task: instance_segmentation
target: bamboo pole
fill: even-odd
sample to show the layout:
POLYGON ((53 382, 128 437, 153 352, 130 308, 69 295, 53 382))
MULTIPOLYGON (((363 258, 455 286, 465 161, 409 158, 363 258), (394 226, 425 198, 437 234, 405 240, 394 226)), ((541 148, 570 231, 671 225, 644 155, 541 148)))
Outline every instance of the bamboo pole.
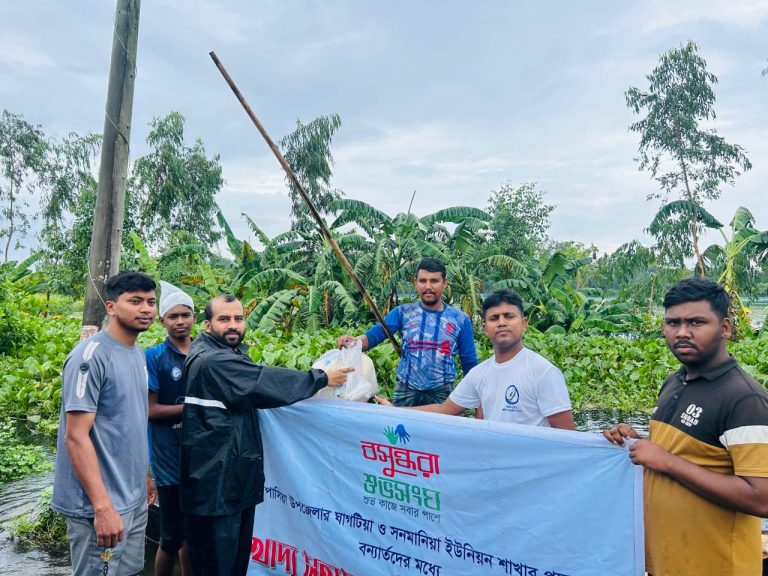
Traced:
POLYGON ((379 323, 380 323, 399 356, 401 352, 400 346, 389 329, 375 303, 352 268, 345 256, 325 225, 319 213, 306 193, 284 157, 252 110, 248 103, 227 71, 214 52, 212 50, 209 54, 218 69, 253 123, 256 127, 270 148, 292 183, 309 209, 320 230, 341 263, 360 292, 379 323))

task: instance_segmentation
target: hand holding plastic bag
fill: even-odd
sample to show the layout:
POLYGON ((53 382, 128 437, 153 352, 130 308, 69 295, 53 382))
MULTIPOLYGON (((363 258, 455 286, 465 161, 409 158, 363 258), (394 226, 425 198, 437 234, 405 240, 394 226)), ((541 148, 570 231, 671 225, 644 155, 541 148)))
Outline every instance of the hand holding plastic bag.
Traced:
POLYGON ((348 374, 346 384, 337 388, 327 387, 315 394, 317 398, 351 400, 365 402, 379 391, 373 362, 362 351, 362 343, 357 340, 340 349, 335 349, 327 351, 313 364, 311 368, 326 370, 337 369, 345 367, 351 367, 355 370, 348 374))

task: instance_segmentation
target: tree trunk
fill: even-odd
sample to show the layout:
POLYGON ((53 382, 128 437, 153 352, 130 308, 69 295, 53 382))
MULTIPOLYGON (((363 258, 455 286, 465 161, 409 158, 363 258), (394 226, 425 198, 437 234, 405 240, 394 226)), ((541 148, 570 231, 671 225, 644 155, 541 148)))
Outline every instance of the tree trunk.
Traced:
MULTIPOLYGON (((698 242, 698 231, 697 226, 698 220, 696 215, 692 215, 690 225, 692 241, 692 246, 696 260, 696 265, 699 272, 699 276, 703 278, 705 274, 704 266, 702 257, 700 253, 698 242)), ((687 200, 693 203, 694 199, 690 190, 690 186, 688 178, 686 163, 681 159, 680 162, 683 174, 687 200)))
POLYGON ((8 236, 5 247, 4 254, 4 262, 8 262, 9 248, 12 241, 12 237, 14 232, 13 212, 14 208, 13 207, 14 203, 13 186, 11 182, 10 194, 9 195, 10 200, 8 213, 9 217, 9 223, 8 236))

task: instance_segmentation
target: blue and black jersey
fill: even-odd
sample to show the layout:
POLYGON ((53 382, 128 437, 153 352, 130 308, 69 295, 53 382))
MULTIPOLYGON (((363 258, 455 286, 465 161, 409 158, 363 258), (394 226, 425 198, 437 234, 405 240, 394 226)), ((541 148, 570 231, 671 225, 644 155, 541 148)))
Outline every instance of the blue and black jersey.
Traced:
MULTIPOLYGON (((457 374, 453 355, 458 354, 465 375, 477 364, 477 357, 470 318, 462 311, 447 304, 439 311, 424 308, 419 302, 397 306, 384 319, 390 331, 402 333, 402 354, 398 365, 396 377, 399 383, 411 389, 420 390, 428 390, 447 384, 453 384, 457 374)), ((369 350, 387 338, 381 324, 377 324, 365 333, 368 340, 369 350)))
MULTIPOLYGON (((183 404, 186 391, 186 378, 184 372, 185 355, 180 351, 167 339, 163 342, 146 350, 146 356, 149 390, 156 393, 160 404, 172 405, 183 404)), ((156 484, 160 486, 179 484, 179 459, 181 436, 181 418, 178 422, 150 422, 152 439, 151 446, 151 454, 152 468, 156 484)))

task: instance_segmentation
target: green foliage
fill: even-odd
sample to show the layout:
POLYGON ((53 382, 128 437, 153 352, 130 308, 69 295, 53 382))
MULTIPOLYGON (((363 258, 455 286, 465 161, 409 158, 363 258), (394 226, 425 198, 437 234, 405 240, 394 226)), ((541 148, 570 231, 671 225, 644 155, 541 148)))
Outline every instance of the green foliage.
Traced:
POLYGON ((535 183, 525 183, 515 188, 511 182, 506 182, 497 190, 492 190, 488 210, 490 217, 491 240, 502 254, 518 257, 533 257, 547 240, 551 214, 555 206, 544 203, 544 193, 538 190, 535 183))
POLYGON ((32 125, 19 116, 4 110, 0 118, 0 239, 4 239, 3 262, 8 262, 10 248, 21 248, 20 240, 29 228, 30 217, 25 210, 29 207, 26 197, 36 188, 45 171, 45 162, 48 146, 41 128, 32 125))
POLYGON ((35 511, 15 519, 11 527, 11 537, 21 544, 43 549, 57 553, 63 553, 67 551, 66 523, 63 515, 51 509, 52 493, 52 487, 47 487, 42 491, 35 511))
POLYGON ((397 214, 394 218, 361 201, 343 199, 334 203, 332 208, 338 215, 333 224, 334 228, 350 223, 356 224, 362 231, 363 244, 354 247, 349 255, 356 273, 384 314, 413 293, 413 280, 418 262, 425 257, 436 257, 446 263, 450 285, 444 295, 448 302, 459 306, 472 316, 479 308, 480 292, 483 283, 478 276, 479 271, 487 267, 479 251, 485 244, 489 215, 481 209, 464 206, 449 207, 420 218, 410 212, 397 214), (448 230, 447 224, 456 224, 452 233, 448 230), (376 282, 365 282, 374 278, 376 282))
POLYGON ((5 482, 31 474, 47 471, 52 467, 48 461, 41 447, 24 443, 18 438, 13 421, 5 417, 0 423, 0 482, 5 482))
MULTIPOLYGON (((639 155, 639 169, 648 169, 660 185, 661 191, 648 197, 659 197, 664 205, 671 195, 677 195, 691 205, 701 206, 703 201, 718 199, 721 185, 732 183, 737 175, 752 167, 741 147, 728 143, 712 129, 703 129, 701 124, 714 119, 716 115, 714 109, 715 96, 713 87, 717 80, 716 76, 708 71, 695 43, 689 42, 679 48, 670 50, 662 55, 656 68, 647 77, 650 86, 646 92, 632 86, 626 93, 627 106, 636 114, 645 113, 644 117, 630 126, 630 130, 640 134, 639 155)), ((686 256, 695 256, 700 274, 705 274, 697 240, 703 223, 698 210, 687 209, 678 220, 667 219, 654 232, 660 247, 670 261, 680 264, 686 256)))
POLYGON ((29 335, 25 330, 24 322, 22 314, 19 310, 19 303, 11 282, 0 274, 0 354, 8 354, 21 347, 29 340, 29 335))
POLYGON ((659 388, 666 375, 680 366, 668 350, 666 342, 660 338, 632 339, 612 336, 573 334, 562 335, 536 334, 531 332, 526 335, 525 342, 527 346, 545 356, 562 370, 568 386, 574 408, 578 409, 597 408, 614 408, 626 410, 649 410, 655 403, 659 388))
POLYGON ((79 135, 72 133, 61 141, 51 140, 45 176, 45 185, 41 205, 44 224, 39 236, 41 241, 40 251, 43 257, 42 268, 48 278, 49 290, 73 296, 82 296, 85 281, 93 224, 97 184, 92 171, 101 141, 101 136, 96 134, 79 135))
POLYGON ((739 362, 742 367, 747 371, 759 382, 768 389, 768 337, 764 332, 760 337, 740 340, 741 341, 729 343, 729 350, 739 362))
POLYGON ((191 147, 184 143, 184 117, 178 112, 174 111, 161 118, 154 118, 150 124, 151 130, 146 140, 152 151, 135 161, 129 181, 126 206, 127 230, 135 230, 150 251, 160 250, 169 244, 172 237, 181 230, 189 233, 205 246, 212 246, 220 238, 220 234, 215 228, 215 217, 217 210, 215 196, 223 185, 222 170, 218 155, 208 158, 202 141, 197 139, 191 147))
MULTIPOLYGON (((543 334, 530 329, 524 338, 526 346, 548 358, 563 371, 574 408, 580 410, 596 408, 636 411, 654 407, 660 386, 666 376, 680 367, 679 363, 670 352, 665 341, 657 336, 639 338, 586 334, 543 334)), ((335 348, 340 331, 335 330, 272 334, 253 333, 245 340, 251 347, 249 354, 254 360, 265 364, 305 370, 326 351, 335 348)), ((730 350, 745 369, 754 375, 764 386, 768 387, 768 338, 731 343, 730 350)), ((390 345, 385 343, 367 352, 374 363, 380 388, 383 394, 391 397, 398 357, 390 345)), ((488 358, 493 353, 489 342, 483 335, 476 335, 480 360, 488 358)))
POLYGON ((729 239, 722 230, 722 226, 718 227, 723 239, 723 245, 712 244, 704 251, 703 258, 708 272, 712 272, 730 295, 730 314, 735 324, 735 338, 751 334, 749 311, 743 300, 741 295, 755 295, 755 287, 762 272, 761 267, 768 251, 768 231, 758 231, 755 227, 754 215, 747 209, 739 206, 730 223, 732 234, 729 239))
MULTIPOLYGON (((285 158, 305 192, 317 210, 322 214, 328 211, 332 202, 341 198, 343 192, 330 187, 333 160, 330 147, 333 136, 342 124, 338 114, 332 114, 328 116, 321 116, 305 125, 298 119, 296 129, 278 142, 282 149, 285 158)), ((307 230, 312 227, 309 210, 304 203, 297 188, 286 175, 292 204, 291 213, 293 218, 292 229, 307 230)))
POLYGON ((49 316, 48 319, 30 315, 26 320, 25 327, 32 335, 31 339, 11 357, 0 357, 4 369, 0 375, 0 413, 29 417, 34 419, 55 417, 59 412, 61 396, 61 371, 65 358, 79 339, 79 320, 75 318, 49 316))

